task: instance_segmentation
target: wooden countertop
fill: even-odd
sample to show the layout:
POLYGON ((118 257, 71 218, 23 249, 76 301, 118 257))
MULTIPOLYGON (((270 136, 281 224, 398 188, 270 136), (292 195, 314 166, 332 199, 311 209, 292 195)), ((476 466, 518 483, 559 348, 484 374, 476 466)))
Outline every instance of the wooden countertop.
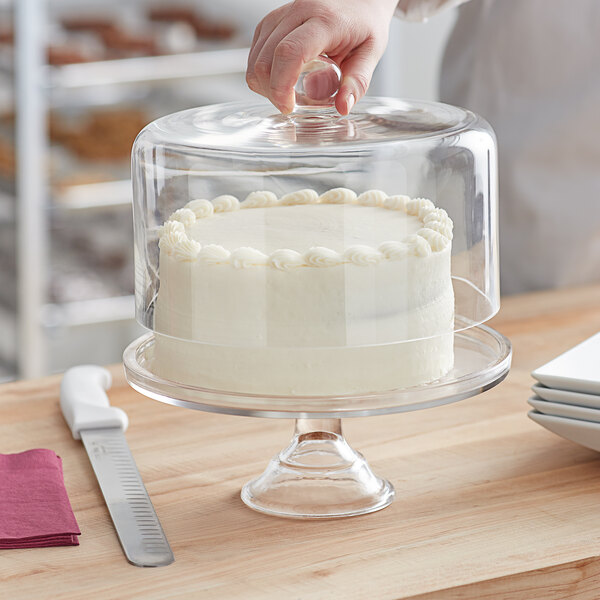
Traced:
POLYGON ((169 567, 142 569, 126 563, 83 446, 72 439, 58 406, 59 376, 0 386, 0 451, 7 454, 41 446, 52 449, 63 457, 66 486, 82 533, 80 547, 0 551, 0 596, 5 598, 118 599, 210 598, 221 599, 447 599, 599 598, 600 586, 600 455, 553 435, 526 418, 532 369, 600 330, 600 286, 506 298, 492 325, 511 339, 514 346, 513 368, 506 381, 487 393, 455 404, 407 414, 344 420, 346 439, 366 456, 374 470, 394 483, 398 498, 384 511, 349 519, 309 522, 266 517, 245 507, 238 496, 241 486, 264 469, 268 459, 291 440, 292 421, 236 417, 190 411, 147 400, 127 387, 119 367, 113 367, 116 382, 110 393, 112 403, 125 409, 131 419, 127 439, 177 559, 169 567))

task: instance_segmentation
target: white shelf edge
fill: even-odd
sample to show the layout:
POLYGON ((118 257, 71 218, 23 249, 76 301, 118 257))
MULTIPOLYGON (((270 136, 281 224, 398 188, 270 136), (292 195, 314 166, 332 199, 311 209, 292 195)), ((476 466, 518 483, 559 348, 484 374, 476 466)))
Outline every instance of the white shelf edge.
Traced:
POLYGON ((72 327, 131 320, 135 319, 135 300, 134 295, 99 299, 75 301, 60 304, 56 303, 47 304, 42 307, 40 317, 43 328, 72 327))
MULTIPOLYGON (((80 211, 94 209, 131 207, 132 201, 131 181, 129 179, 85 184, 80 184, 64 186, 56 186, 52 193, 53 202, 51 208, 61 210, 69 210, 80 211)), ((0 223, 15 222, 15 213, 16 199, 13 193, 0 190, 0 223)))
POLYGON ((83 184, 71 185, 60 187, 55 187, 52 195, 54 200, 53 207, 61 209, 76 210, 85 210, 95 208, 102 208, 131 206, 132 200, 132 193, 131 182, 128 178, 127 180, 122 180, 83 184))
POLYGON ((191 53, 122 59, 46 67, 47 84, 51 87, 65 89, 131 83, 154 82, 245 72, 249 48, 233 48, 219 50, 203 51, 191 53))
MULTIPOLYGON (((241 73, 245 72, 249 48, 230 48, 226 49, 201 51, 190 53, 117 59, 113 60, 78 63, 57 66, 45 65, 44 76, 47 87, 54 88, 67 89, 131 83, 156 82, 217 75, 241 73)), ((0 52, 0 71, 11 76, 14 72, 13 59, 8 52, 0 52)))

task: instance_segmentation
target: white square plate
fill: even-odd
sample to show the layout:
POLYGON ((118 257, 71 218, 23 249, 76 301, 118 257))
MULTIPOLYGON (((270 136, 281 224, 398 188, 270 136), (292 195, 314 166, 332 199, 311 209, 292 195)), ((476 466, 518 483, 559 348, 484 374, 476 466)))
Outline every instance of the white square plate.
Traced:
POLYGON ((600 333, 598 333, 532 372, 532 376, 546 386, 566 390, 591 394, 600 394, 600 333))
POLYGON ((538 397, 534 396, 527 401, 533 408, 542 413, 549 415, 595 422, 600 423, 600 410, 596 409, 554 402, 549 402, 538 397))
POLYGON ((527 413, 530 418, 550 431, 562 437, 588 448, 598 451, 600 451, 600 423, 560 417, 556 416, 543 414, 537 411, 533 410, 527 413))
POLYGON ((531 387, 532 391, 539 397, 547 401, 556 402, 597 409, 600 409, 600 395, 591 394, 587 394, 565 390, 549 388, 537 383, 531 387))

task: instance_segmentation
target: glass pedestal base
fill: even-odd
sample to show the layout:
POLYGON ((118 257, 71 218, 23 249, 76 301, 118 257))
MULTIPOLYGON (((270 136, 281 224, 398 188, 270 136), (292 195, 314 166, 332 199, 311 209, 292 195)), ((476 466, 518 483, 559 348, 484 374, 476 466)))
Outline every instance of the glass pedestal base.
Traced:
POLYGON ((505 337, 482 324, 454 333, 454 367, 447 375, 437 381, 407 388, 363 395, 326 397, 270 396, 208 389, 162 378, 154 373, 154 334, 149 333, 130 344, 124 354, 124 366, 128 382, 137 391, 153 399, 173 405, 198 410, 257 417, 297 418, 295 434, 291 444, 271 461, 262 476, 244 485, 241 498, 249 507, 267 514, 297 518, 328 518, 360 515, 378 510, 390 504, 394 497, 393 487, 386 481, 375 476, 363 456, 352 449, 343 438, 340 418, 389 414, 433 407, 461 400, 486 391, 501 382, 509 371, 511 359, 511 344, 505 337))
POLYGON ((354 516, 373 512, 388 506, 394 499, 394 488, 389 482, 376 476, 372 471, 364 457, 349 446, 342 434, 340 419, 298 419, 293 440, 289 446, 272 459, 263 474, 245 485, 241 493, 242 501, 252 509, 272 515, 293 518, 329 518, 354 516))

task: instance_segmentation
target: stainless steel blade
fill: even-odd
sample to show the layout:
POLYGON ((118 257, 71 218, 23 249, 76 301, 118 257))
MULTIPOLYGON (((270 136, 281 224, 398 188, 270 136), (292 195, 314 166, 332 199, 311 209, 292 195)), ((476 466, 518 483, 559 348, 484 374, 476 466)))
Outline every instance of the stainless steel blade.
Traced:
POLYGON ((163 566, 174 562, 174 557, 122 431, 117 428, 81 430, 81 436, 104 497, 124 552, 130 563, 139 566, 163 566))

